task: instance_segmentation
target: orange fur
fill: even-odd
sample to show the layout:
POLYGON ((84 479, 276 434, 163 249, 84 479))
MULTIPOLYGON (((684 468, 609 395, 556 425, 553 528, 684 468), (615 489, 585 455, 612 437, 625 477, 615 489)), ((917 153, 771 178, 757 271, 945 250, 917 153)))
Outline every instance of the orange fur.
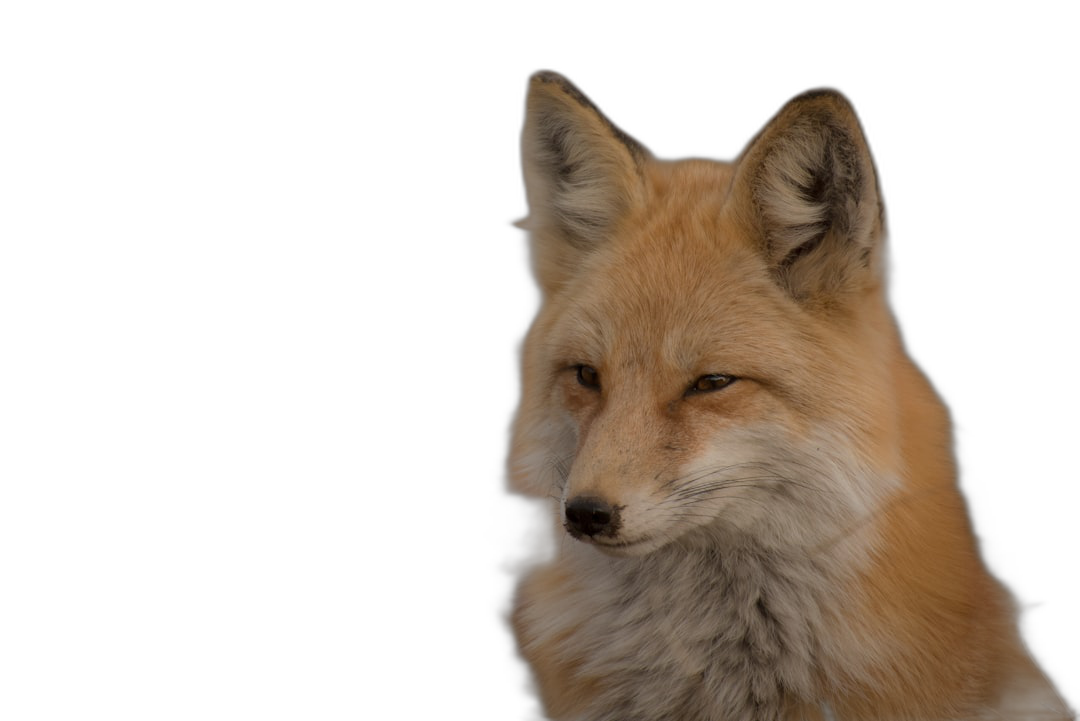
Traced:
POLYGON ((849 103, 833 91, 810 92, 786 105, 735 163, 659 161, 600 114, 582 93, 556 74, 540 73, 532 80, 523 146, 534 266, 544 302, 524 345, 522 398, 511 448, 511 482, 516 491, 557 500, 557 522, 571 532, 552 563, 529 574, 518 590, 512 623, 549 715, 561 719, 872 719, 1069 718, 1068 710, 1022 646, 1010 597, 984 567, 957 483, 948 412, 906 353, 884 295, 884 213, 869 149, 849 103))

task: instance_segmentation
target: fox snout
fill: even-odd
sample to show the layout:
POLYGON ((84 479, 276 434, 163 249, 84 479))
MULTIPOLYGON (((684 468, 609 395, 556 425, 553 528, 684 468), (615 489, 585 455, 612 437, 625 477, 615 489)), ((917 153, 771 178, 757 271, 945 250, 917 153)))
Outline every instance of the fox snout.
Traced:
POLYGON ((565 519, 564 524, 567 531, 576 538, 599 536, 597 535, 612 536, 616 534, 620 526, 620 519, 619 508, 596 496, 577 496, 566 502, 564 513, 565 519))

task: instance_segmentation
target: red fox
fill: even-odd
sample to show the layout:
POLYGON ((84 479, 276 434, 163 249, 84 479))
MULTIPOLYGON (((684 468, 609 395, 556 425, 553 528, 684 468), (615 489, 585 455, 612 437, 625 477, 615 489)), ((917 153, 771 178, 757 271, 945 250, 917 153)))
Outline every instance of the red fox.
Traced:
POLYGON ((957 479, 948 412, 906 352, 884 292, 885 217, 873 161, 856 115, 845 97, 831 90, 808 91, 787 103, 734 162, 662 161, 607 119, 581 91, 555 72, 539 72, 530 81, 522 146, 532 260, 543 303, 524 343, 522 399, 514 424, 509 466, 514 490, 553 501, 558 532, 569 534, 549 564, 529 572, 518 588, 511 622, 550 718, 582 721, 844 721, 1074 718, 1030 655, 1017 632, 1015 602, 982 562, 957 479))

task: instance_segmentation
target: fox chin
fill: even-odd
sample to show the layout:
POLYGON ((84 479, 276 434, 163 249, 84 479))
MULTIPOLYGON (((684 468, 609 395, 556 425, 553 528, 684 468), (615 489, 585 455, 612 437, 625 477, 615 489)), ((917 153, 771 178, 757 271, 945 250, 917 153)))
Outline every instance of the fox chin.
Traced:
POLYGON ((583 93, 559 74, 541 71, 530 78, 522 146, 532 264, 542 304, 524 342, 521 399, 513 428, 509 465, 512 489, 551 502, 556 533, 564 535, 551 562, 529 571, 517 589, 511 624, 550 718, 580 721, 826 721, 1074 718, 1023 645, 1010 593, 986 570, 957 481, 950 418, 935 390, 908 356, 886 297, 885 216, 874 163, 857 117, 847 99, 833 90, 813 90, 788 101, 733 162, 660 160, 604 116, 583 93))

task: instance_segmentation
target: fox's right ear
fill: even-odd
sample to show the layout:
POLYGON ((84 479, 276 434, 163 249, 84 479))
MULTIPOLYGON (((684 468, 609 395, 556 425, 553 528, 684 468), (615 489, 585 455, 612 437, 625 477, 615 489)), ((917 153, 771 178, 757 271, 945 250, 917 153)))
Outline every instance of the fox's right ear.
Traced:
POLYGON ((561 284, 572 271, 580 257, 608 237, 617 223, 641 195, 643 181, 640 169, 649 153, 645 148, 610 122, 583 93, 562 76, 550 71, 541 71, 531 77, 527 101, 526 118, 522 139, 522 155, 529 214, 519 225, 532 233, 534 267, 540 284, 547 291, 561 284))

